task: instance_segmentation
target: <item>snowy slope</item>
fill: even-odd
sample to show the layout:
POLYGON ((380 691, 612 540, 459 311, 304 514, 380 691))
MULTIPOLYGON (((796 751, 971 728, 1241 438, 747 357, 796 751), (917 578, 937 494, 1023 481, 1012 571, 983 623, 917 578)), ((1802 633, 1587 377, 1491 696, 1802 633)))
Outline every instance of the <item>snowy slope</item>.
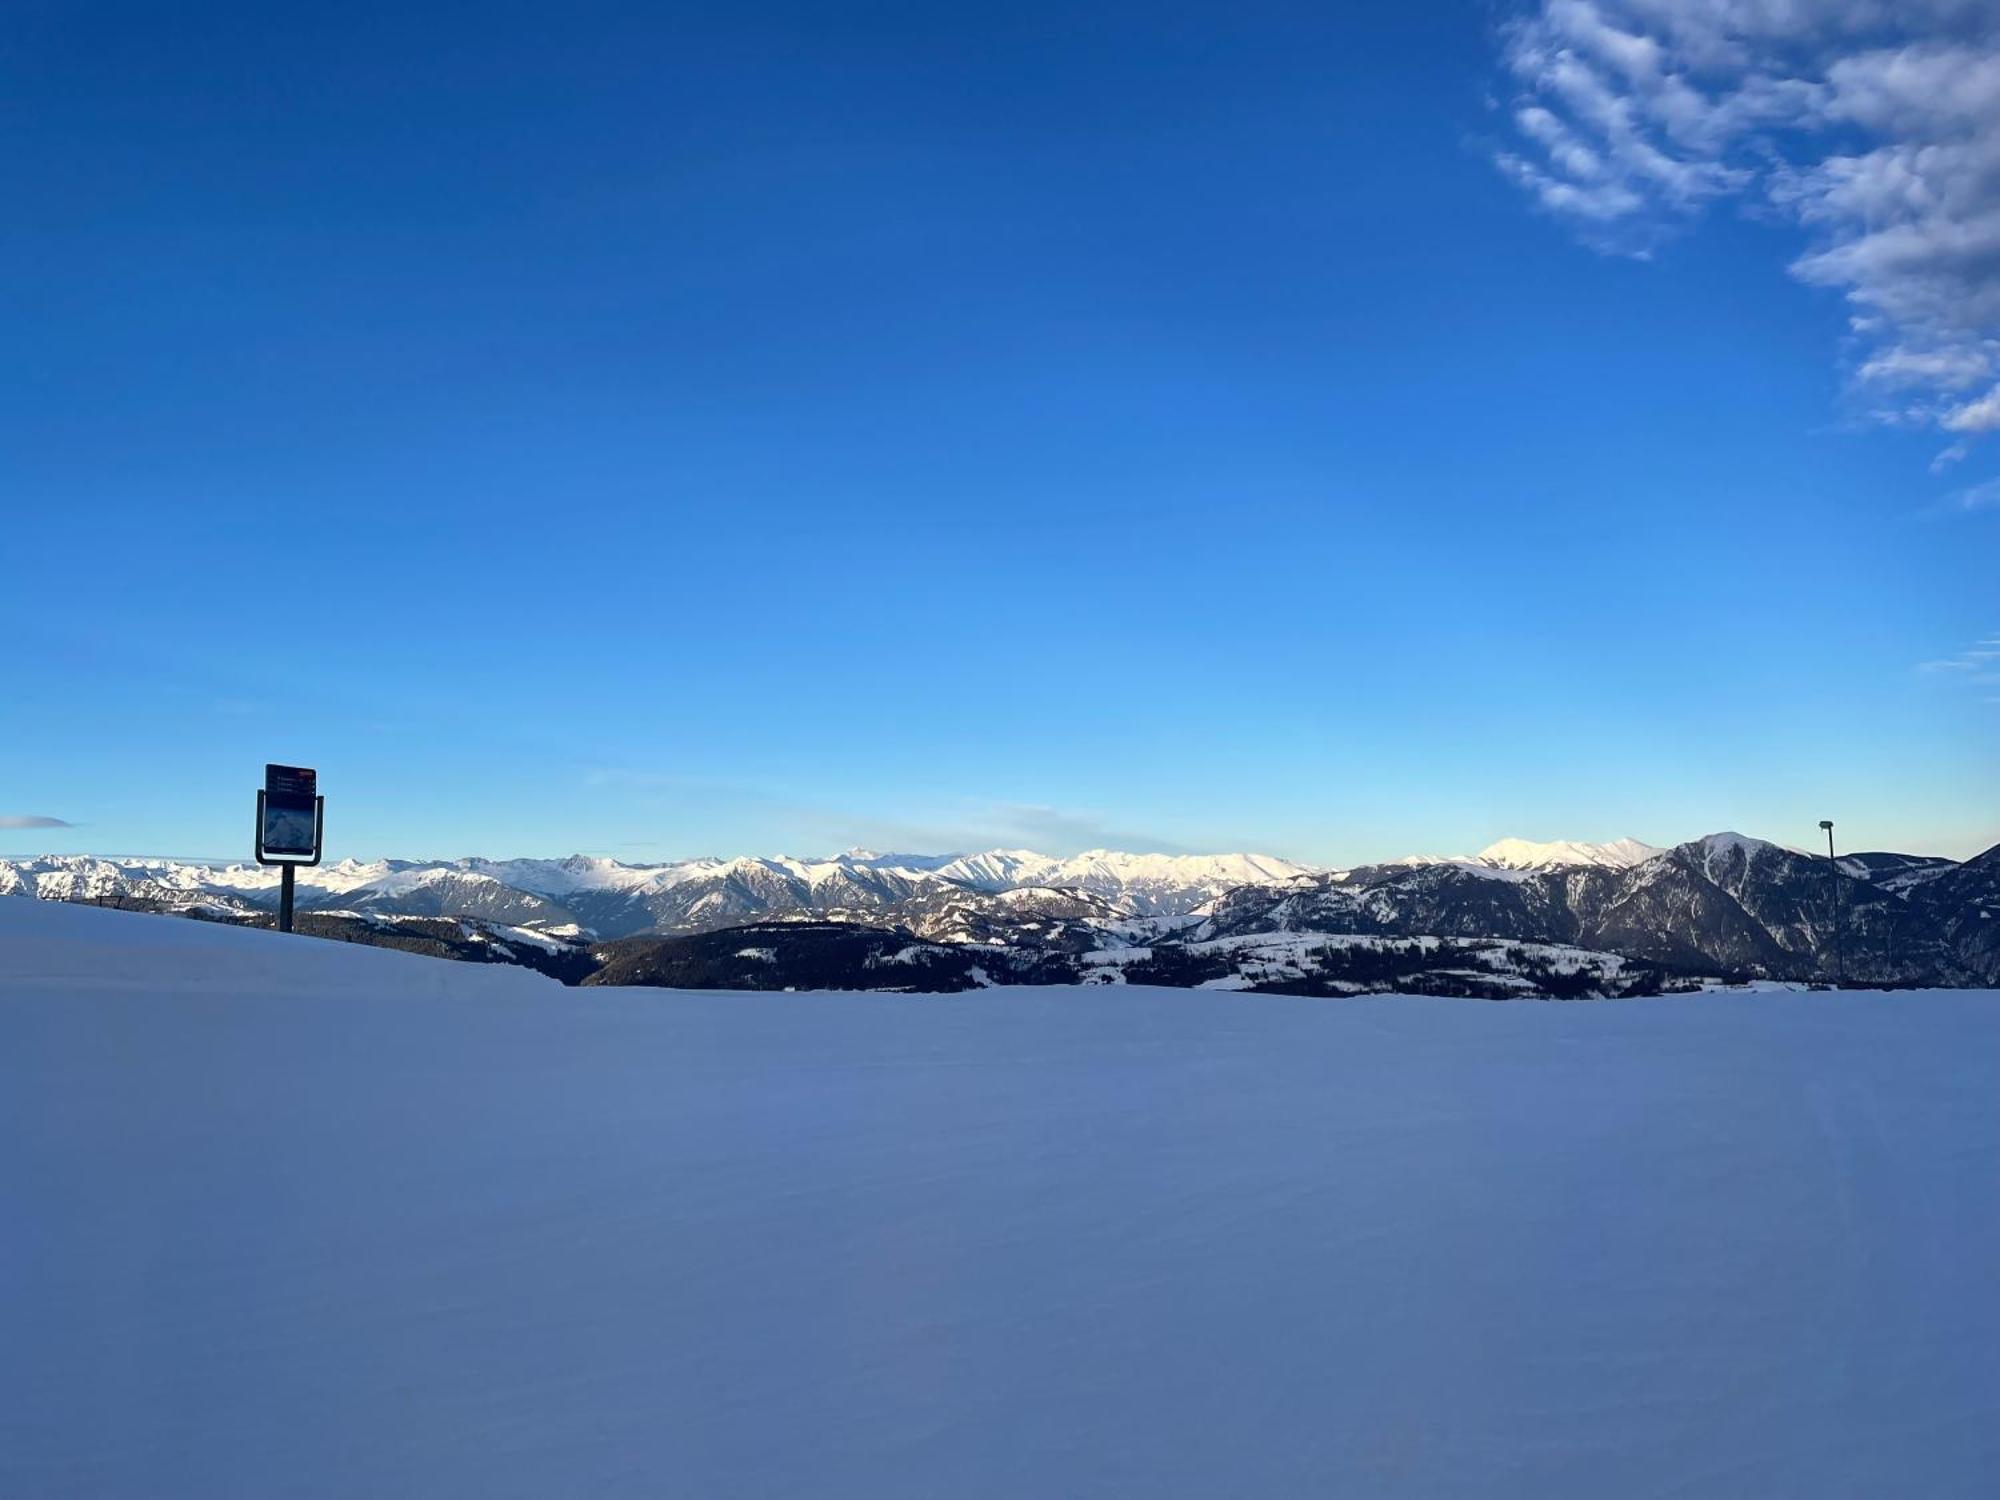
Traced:
POLYGON ((952 998, 565 991, 529 975, 118 912, 0 901, 0 1484, 4 1496, 178 1497, 921 1496, 1813 1497, 1986 1497, 2000 1468, 1999 1099, 2000 994, 1707 996, 1593 1005, 1253 998, 1152 990, 1001 991, 952 998))
POLYGON ((288 1001, 310 993, 342 999, 361 993, 411 997, 492 999, 508 997, 557 998, 566 992, 554 981, 524 969, 472 966, 379 948, 282 935, 271 931, 51 902, 0 901, 0 1005, 68 994, 97 1000, 116 995, 180 1002, 226 996, 288 1001))

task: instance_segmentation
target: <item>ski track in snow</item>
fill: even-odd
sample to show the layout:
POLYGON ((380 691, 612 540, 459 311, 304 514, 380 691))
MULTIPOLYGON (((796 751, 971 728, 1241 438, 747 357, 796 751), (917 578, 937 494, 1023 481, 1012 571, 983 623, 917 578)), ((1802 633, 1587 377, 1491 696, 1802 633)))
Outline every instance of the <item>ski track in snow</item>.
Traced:
POLYGON ((1708 994, 1629 1002, 1330 1001, 1133 988, 1009 990, 948 997, 568 991, 526 972, 54 903, 0 900, 0 1495, 29 1497, 1072 1496, 1970 1497, 1991 1495, 2000 1464, 2000 1089, 2000 994, 1708 994))

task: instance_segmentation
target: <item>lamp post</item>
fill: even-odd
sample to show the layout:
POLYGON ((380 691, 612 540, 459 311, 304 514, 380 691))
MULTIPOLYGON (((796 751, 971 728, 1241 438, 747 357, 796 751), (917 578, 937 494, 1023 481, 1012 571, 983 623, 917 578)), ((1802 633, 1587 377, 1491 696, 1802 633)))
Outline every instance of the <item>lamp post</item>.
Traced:
POLYGON ((1830 906, 1832 918, 1836 968, 1836 986, 1844 985, 1844 960, 1842 952, 1839 888, 1839 874, 1834 850, 1833 821, 1822 819, 1818 825, 1827 833, 1829 868, 1830 906))

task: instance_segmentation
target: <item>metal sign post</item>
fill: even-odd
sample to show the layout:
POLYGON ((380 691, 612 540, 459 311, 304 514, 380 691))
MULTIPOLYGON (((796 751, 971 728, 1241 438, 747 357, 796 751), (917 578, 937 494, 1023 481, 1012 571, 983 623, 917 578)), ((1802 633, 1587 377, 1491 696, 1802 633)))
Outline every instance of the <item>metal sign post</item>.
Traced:
POLYGON ((296 867, 319 865, 323 846, 324 800, 316 791, 316 770, 267 763, 265 786, 258 794, 254 853, 258 864, 281 866, 279 931, 293 931, 296 867))

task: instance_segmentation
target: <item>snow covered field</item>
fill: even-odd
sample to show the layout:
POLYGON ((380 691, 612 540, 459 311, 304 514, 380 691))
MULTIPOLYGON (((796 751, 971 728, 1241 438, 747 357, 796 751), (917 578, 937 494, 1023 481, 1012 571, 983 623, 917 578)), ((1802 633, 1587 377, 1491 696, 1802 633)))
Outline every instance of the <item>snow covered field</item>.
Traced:
POLYGON ((2000 994, 1720 994, 1634 1002, 1317 1001, 1149 989, 1005 990, 945 998, 564 990, 531 974, 109 910, 0 900, 0 1494, 8 1497, 1091 1496, 1953 1497, 1995 1494, 2000 1466, 2000 994))

